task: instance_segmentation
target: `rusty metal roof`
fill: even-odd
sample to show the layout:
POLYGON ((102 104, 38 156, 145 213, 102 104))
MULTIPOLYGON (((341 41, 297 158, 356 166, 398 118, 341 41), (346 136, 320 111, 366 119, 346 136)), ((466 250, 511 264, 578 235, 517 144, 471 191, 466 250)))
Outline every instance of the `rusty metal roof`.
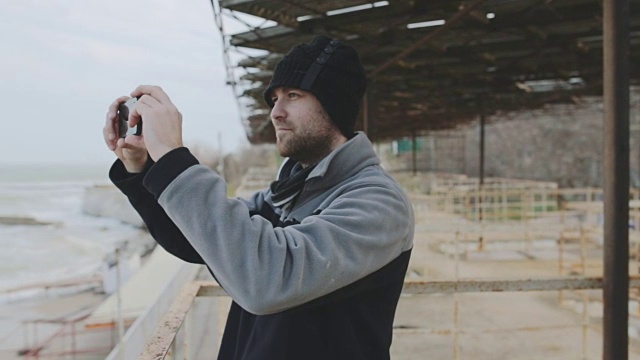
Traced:
MULTIPOLYGON (((219 0, 219 11, 231 14, 245 13, 275 22, 275 26, 257 28, 227 36, 229 47, 265 50, 267 55, 249 57, 231 66, 243 67, 247 71, 238 81, 244 83, 246 89, 238 95, 245 99, 246 112, 243 116, 249 140, 254 143, 273 142, 275 138, 262 93, 278 60, 294 45, 309 41, 317 34, 322 33, 349 43, 357 49, 370 80, 365 107, 355 127, 365 130, 375 140, 394 139, 427 130, 452 128, 476 119, 482 111, 488 115, 503 112, 538 108, 553 102, 570 102, 583 95, 601 95, 603 75, 602 3, 596 0, 482 0, 460 1, 436 0, 341 1, 281 0, 219 0)), ((630 83, 640 83, 640 0, 630 0, 630 83)))

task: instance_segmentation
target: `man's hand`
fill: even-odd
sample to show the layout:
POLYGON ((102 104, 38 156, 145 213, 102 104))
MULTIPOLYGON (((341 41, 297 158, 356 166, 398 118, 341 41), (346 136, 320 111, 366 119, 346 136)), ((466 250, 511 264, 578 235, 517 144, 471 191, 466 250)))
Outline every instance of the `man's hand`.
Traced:
POLYGON ((139 97, 138 101, 129 115, 129 122, 130 126, 135 126, 142 118, 144 123, 143 129, 144 143, 152 159, 156 161, 170 151, 183 146, 182 137, 182 115, 174 105, 164 91, 159 86, 139 85, 131 94, 132 97, 139 97))
MULTIPOLYGON (((123 96, 118 98, 109 106, 103 131, 103 135, 105 142, 110 150, 112 150, 123 163, 127 171, 131 173, 138 173, 143 170, 149 155, 148 155, 143 136, 129 135, 125 138, 120 138, 119 129, 119 121, 117 113, 118 106, 126 101, 129 97, 123 96)), ((130 126, 136 126, 129 121, 130 126)))

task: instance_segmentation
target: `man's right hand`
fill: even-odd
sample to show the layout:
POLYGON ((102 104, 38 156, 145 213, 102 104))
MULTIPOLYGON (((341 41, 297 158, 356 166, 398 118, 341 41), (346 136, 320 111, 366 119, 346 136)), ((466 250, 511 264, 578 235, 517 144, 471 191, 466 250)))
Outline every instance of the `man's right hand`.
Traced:
POLYGON ((149 156, 144 141, 143 135, 129 135, 124 138, 119 137, 119 131, 117 110, 119 105, 129 99, 127 95, 118 98, 109 106, 103 131, 103 135, 105 142, 110 150, 112 150, 123 163, 127 171, 131 173, 138 173, 143 170, 149 156))

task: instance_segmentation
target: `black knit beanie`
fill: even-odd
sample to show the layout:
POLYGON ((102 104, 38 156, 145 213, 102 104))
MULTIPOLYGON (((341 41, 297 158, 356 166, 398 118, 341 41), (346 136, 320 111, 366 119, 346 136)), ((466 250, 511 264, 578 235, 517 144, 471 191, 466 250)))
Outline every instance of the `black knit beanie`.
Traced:
POLYGON ((284 87, 295 88, 308 91, 315 95, 332 121, 344 135, 350 138, 354 131, 355 121, 359 111, 362 98, 366 88, 366 76, 356 51, 350 46, 326 36, 320 35, 315 38, 308 44, 300 44, 292 48, 277 65, 270 83, 264 93, 264 98, 267 104, 273 108, 274 104, 271 97, 272 91, 278 87, 284 87))

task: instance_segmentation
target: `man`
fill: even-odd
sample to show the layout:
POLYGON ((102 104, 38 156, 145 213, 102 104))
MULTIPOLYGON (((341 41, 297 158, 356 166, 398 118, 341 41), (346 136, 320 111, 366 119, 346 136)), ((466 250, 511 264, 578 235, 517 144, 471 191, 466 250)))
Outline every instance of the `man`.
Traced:
POLYGON ((219 352, 220 359, 389 359, 394 314, 411 253, 414 222, 412 208, 401 188, 380 166, 372 145, 364 133, 354 133, 354 125, 366 84, 366 77, 354 48, 320 35, 310 43, 296 46, 278 64, 264 97, 272 108, 271 119, 276 131, 278 152, 286 158, 272 186, 246 199, 228 199, 225 181, 209 168, 202 166, 181 142, 181 115, 161 88, 141 85, 130 96, 140 98, 128 119, 131 127, 144 118, 143 136, 117 137, 116 109, 127 97, 118 98, 109 108, 104 131, 105 141, 118 158, 110 170, 110 178, 127 196, 146 224, 151 234, 164 249, 185 261, 204 264, 233 300, 219 352))

